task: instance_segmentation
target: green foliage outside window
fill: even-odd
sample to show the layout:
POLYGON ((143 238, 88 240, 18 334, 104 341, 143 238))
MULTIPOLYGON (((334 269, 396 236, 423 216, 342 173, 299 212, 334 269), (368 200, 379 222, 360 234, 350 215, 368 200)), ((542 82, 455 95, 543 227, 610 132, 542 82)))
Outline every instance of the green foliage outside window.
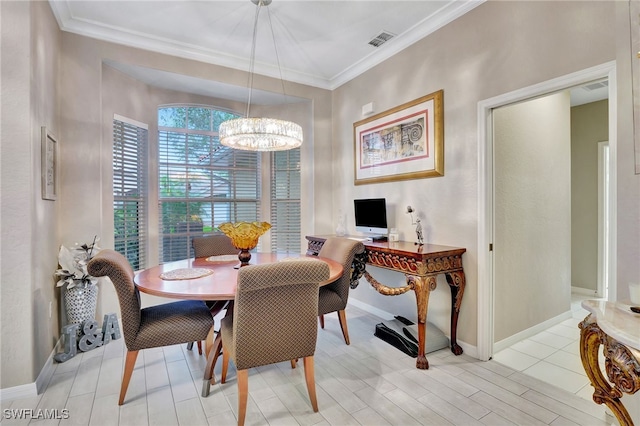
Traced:
POLYGON ((158 109, 158 177, 161 220, 160 224, 162 261, 168 261, 189 257, 191 237, 211 233, 219 222, 239 220, 248 207, 250 220, 257 220, 259 190, 258 157, 256 153, 239 153, 220 144, 217 133, 220 123, 239 116, 232 113, 199 106, 172 106, 158 109), (240 199, 244 202, 237 205, 240 199))

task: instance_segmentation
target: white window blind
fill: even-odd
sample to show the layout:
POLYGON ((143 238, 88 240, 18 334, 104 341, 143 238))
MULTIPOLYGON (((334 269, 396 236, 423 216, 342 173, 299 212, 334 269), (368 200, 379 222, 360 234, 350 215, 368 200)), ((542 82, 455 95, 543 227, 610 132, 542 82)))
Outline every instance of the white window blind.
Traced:
POLYGON ((260 175, 258 154, 254 152, 233 150, 220 144, 218 136, 218 127, 221 122, 238 115, 212 108, 197 106, 172 106, 158 109, 158 162, 160 230, 160 263, 192 257, 191 241, 193 237, 209 234, 222 222, 255 221, 259 219, 260 195, 260 175))
POLYGON ((114 248, 128 259, 134 270, 146 268, 147 238, 147 159, 148 130, 144 124, 116 116, 113 121, 113 200, 114 222, 114 248))
POLYGON ((300 198, 300 148, 290 150, 273 152, 271 158, 271 180, 270 184, 271 212, 271 252, 279 252, 300 253, 301 227, 300 198))

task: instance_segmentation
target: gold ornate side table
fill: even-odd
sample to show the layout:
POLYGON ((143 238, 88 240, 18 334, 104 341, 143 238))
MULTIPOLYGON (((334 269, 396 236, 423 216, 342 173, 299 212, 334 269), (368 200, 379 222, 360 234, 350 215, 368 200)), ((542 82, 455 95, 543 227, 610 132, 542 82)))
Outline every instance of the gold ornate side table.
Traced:
POLYGON ((582 302, 582 307, 591 313, 579 324, 580 331, 580 354, 584 369, 594 388, 593 399, 597 404, 606 404, 616 417, 621 425, 634 425, 633 420, 621 400, 624 393, 632 395, 640 389, 640 314, 635 314, 629 309, 630 305, 620 302, 612 302, 587 300, 582 302), (604 349, 606 379, 601 371, 598 357, 600 346, 604 349))

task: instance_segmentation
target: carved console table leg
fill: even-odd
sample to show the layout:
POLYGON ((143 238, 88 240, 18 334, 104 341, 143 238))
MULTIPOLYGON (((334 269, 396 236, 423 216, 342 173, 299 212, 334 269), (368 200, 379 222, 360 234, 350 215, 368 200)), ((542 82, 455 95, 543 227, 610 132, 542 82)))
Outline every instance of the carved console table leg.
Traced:
POLYGON ((431 275, 426 277, 411 275, 406 276, 408 285, 414 290, 416 297, 417 305, 418 327, 418 355, 415 366, 419 369, 429 369, 429 364, 426 355, 425 347, 426 343, 426 321, 428 308, 428 304, 430 292, 436 288, 436 276, 431 275))
POLYGON ((598 404, 606 404, 616 417, 621 425, 633 425, 633 421, 620 399, 623 395, 623 392, 633 394, 640 389, 640 365, 637 357, 632 354, 629 349, 604 333, 599 327, 590 314, 579 325, 581 331, 580 336, 580 355, 584 369, 594 389, 593 400, 598 404), (604 345, 605 365, 607 375, 613 386, 605 379, 599 367, 598 353, 600 345, 604 345))
POLYGON ((455 355, 459 355, 463 353, 463 349, 457 343, 457 325, 460 308, 461 303, 465 287, 465 275, 463 271, 457 271, 455 272, 445 273, 446 278, 451 290, 451 350, 455 355))

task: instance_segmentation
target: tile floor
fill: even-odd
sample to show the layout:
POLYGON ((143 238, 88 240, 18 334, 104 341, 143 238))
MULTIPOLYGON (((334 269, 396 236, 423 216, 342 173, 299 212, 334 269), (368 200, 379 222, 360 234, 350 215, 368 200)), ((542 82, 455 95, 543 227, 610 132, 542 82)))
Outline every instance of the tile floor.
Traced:
MULTIPOLYGON (((349 347, 343 342, 336 314, 326 316, 326 328, 319 331, 315 360, 315 377, 320 411, 316 414, 310 409, 302 368, 291 369, 289 362, 256 368, 250 371, 247 425, 554 425, 610 425, 603 407, 583 397, 585 384, 569 359, 576 354, 569 337, 562 334, 570 324, 523 344, 535 348, 527 353, 548 354, 544 359, 525 358, 513 367, 493 361, 483 362, 466 355, 454 356, 448 348, 428 354, 429 370, 416 370, 415 360, 373 336, 374 327, 381 319, 349 305, 347 312, 351 341, 349 347), (552 376, 546 371, 561 371, 572 379, 558 387, 538 379, 552 376)), ((55 370, 44 392, 35 397, 2 402, 1 425, 123 425, 184 425, 232 425, 236 423, 237 387, 234 368, 231 364, 226 385, 215 384, 209 397, 203 399, 200 394, 205 358, 181 345, 140 351, 124 405, 117 405, 125 349, 123 338, 100 348, 80 354, 64 363, 55 365, 55 370), (32 418, 41 410, 59 410, 68 409, 68 419, 32 418), (31 418, 16 419, 11 413, 32 413, 31 418)), ((215 371, 220 378, 220 361, 215 371)))
POLYGON ((581 301, 594 298, 580 295, 572 295, 572 318, 566 320, 561 323, 535 335, 495 354, 492 359, 501 364, 582 397, 590 401, 592 400, 593 390, 582 366, 579 351, 579 345, 580 333, 578 325, 589 313, 581 307, 581 301))

